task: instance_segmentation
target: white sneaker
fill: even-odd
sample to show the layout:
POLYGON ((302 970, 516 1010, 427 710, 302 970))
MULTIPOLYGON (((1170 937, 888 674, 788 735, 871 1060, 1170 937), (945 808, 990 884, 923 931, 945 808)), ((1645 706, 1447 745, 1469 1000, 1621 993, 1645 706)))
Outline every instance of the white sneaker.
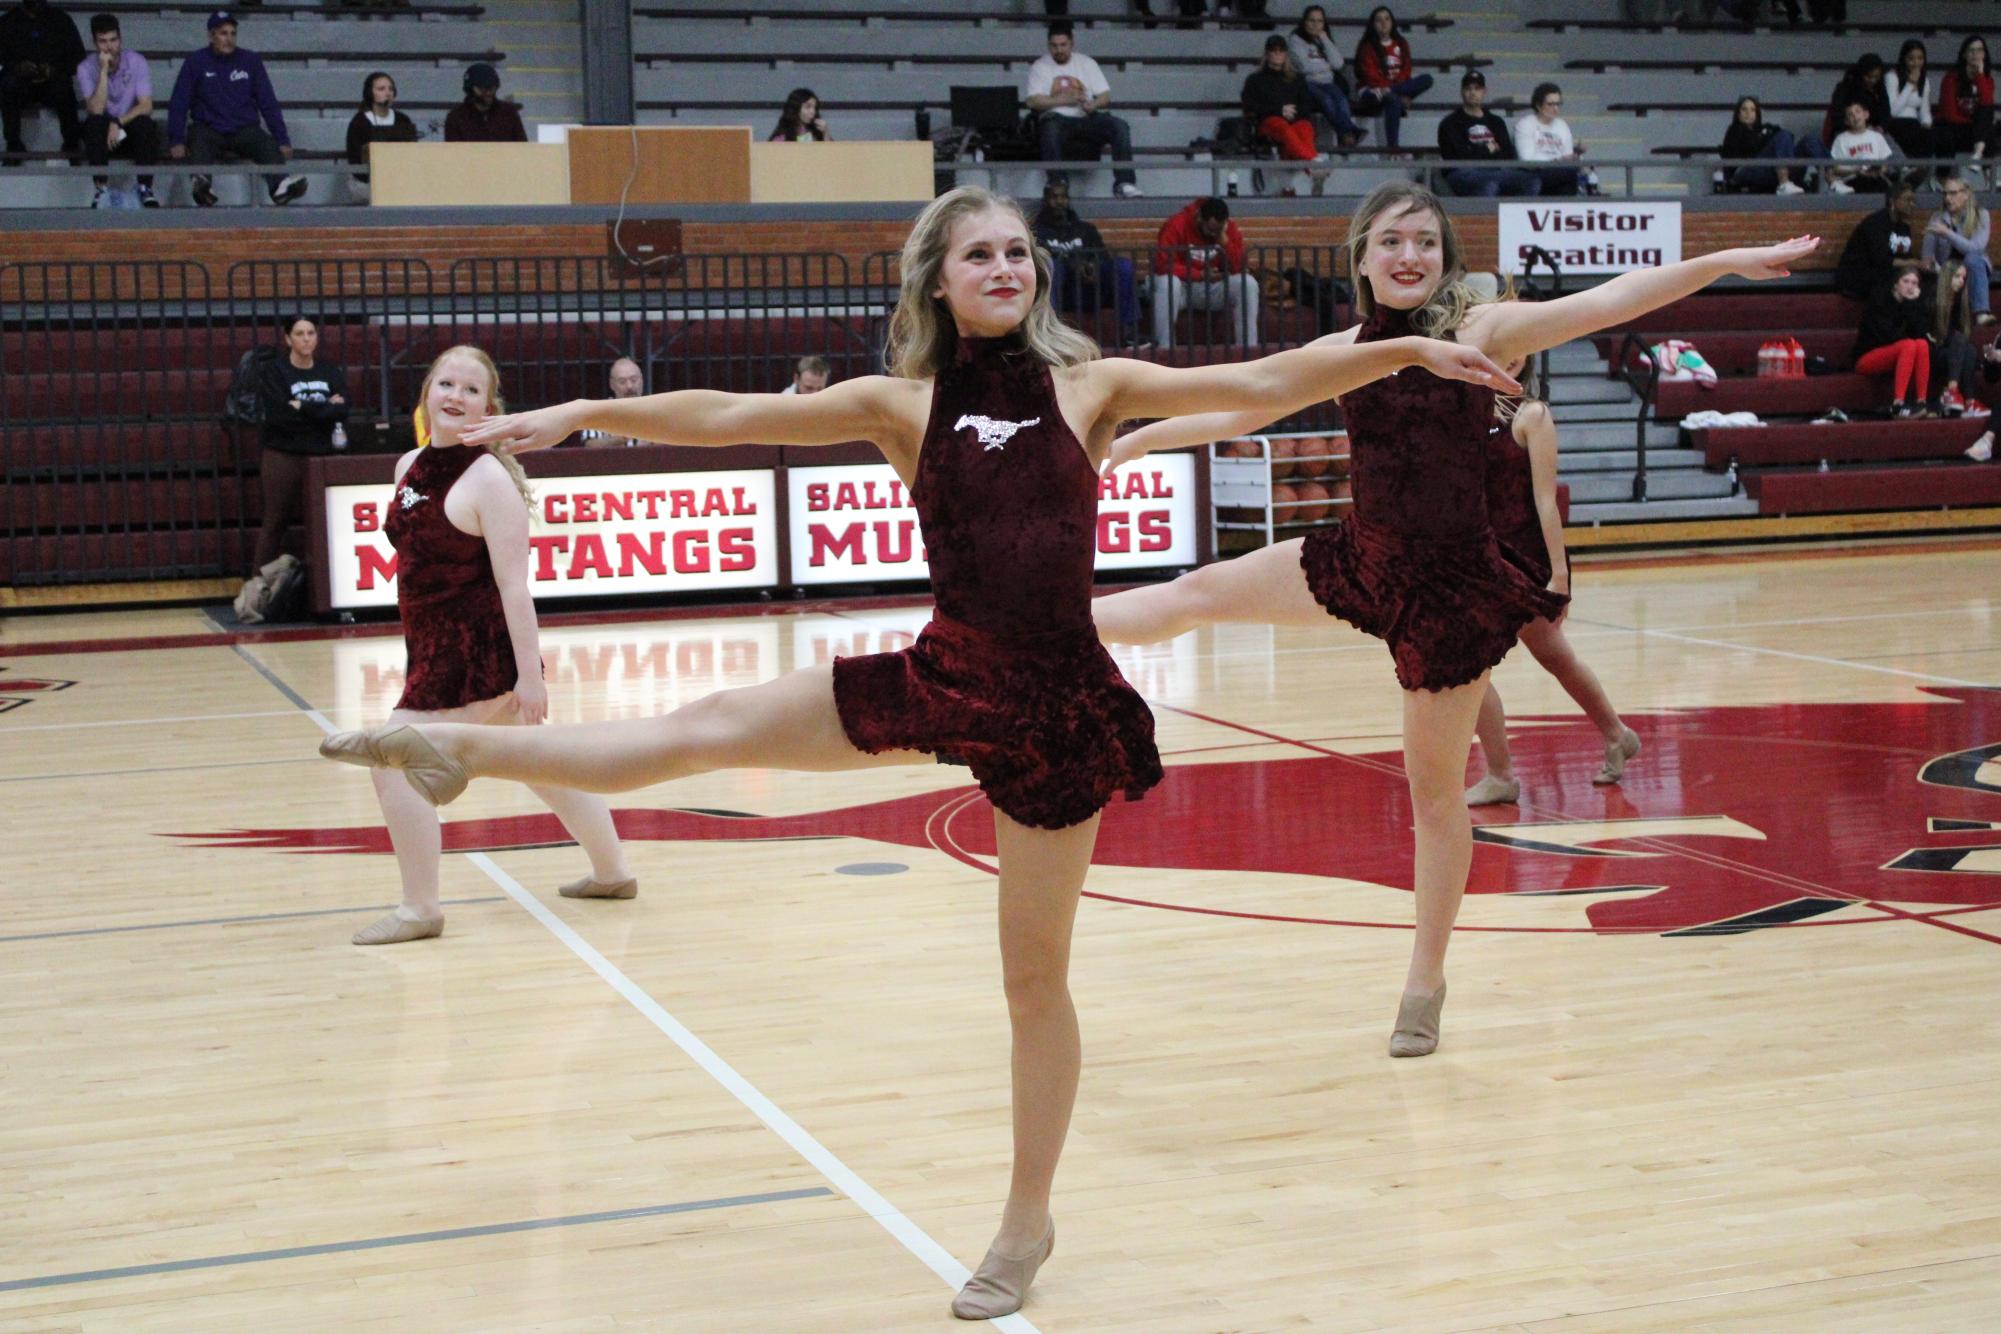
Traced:
POLYGON ((1778 184, 1775 194, 1784 196, 1805 194, 1804 188, 1789 180, 1778 184))
POLYGON ((1137 184, 1132 182, 1126 182, 1118 185, 1115 190, 1117 196, 1123 198, 1132 198, 1141 197, 1143 192, 1137 184))
POLYGON ((1828 188, 1829 192, 1839 194, 1854 194, 1854 187, 1843 181, 1830 182, 1828 188))
POLYGON ((1964 451, 1965 456, 1976 462, 1990 462, 1993 456, 1994 436, 1992 431, 1985 433, 1964 451))
POLYGON ((273 203, 281 206, 290 203, 304 195, 308 188, 308 181, 304 176, 290 175, 282 179, 271 195, 273 203))

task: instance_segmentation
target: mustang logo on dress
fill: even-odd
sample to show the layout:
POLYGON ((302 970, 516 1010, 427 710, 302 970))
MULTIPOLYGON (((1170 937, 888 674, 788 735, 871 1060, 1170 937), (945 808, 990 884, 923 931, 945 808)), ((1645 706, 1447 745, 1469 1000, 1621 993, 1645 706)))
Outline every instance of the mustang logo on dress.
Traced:
POLYGON ((426 498, 408 486, 403 486, 400 491, 399 496, 401 507, 407 511, 426 498))
POLYGON ((1013 422, 993 419, 985 416, 968 414, 962 416, 954 426, 954 431, 971 426, 976 430, 979 442, 988 450, 1003 449, 1006 443, 1020 430, 1039 424, 1040 417, 1021 422, 1013 422))

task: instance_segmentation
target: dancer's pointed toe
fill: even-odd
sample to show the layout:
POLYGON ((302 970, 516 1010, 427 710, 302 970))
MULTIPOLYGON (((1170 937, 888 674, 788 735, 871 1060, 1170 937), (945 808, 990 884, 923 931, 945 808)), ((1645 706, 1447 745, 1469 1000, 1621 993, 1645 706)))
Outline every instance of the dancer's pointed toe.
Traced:
POLYGON ((1597 785, 1613 785, 1621 781, 1627 762, 1637 756, 1642 748, 1640 738, 1629 728, 1622 728, 1622 734, 1619 739, 1606 744, 1604 765, 1592 781, 1597 785))
POLYGON ((951 1305, 952 1315, 963 1320, 989 1320, 1010 1314, 1020 1309, 1039 1270, 1053 1252, 1054 1226, 1052 1217, 1044 1238, 1024 1257, 1008 1257, 991 1248, 977 1270, 955 1297, 951 1305))
POLYGON ((411 786, 430 803, 437 806, 448 804, 462 794, 471 779, 462 766, 441 753, 416 727, 406 724, 388 724, 377 728, 333 734, 322 740, 318 752, 325 758, 366 767, 402 769, 411 786))

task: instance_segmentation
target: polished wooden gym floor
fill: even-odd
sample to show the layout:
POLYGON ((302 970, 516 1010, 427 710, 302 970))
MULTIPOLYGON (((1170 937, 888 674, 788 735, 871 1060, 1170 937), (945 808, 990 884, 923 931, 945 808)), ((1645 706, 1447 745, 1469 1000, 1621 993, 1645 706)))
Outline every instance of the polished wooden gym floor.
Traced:
MULTIPOLYGON (((1714 554, 1584 565, 1570 632, 1647 744, 1621 789, 1593 788, 1599 742, 1520 649, 1496 673, 1515 718, 1524 805, 1485 810, 1438 1055, 1394 1062, 1384 1054, 1409 942, 1409 834, 1397 746, 1399 699, 1384 651, 1351 631, 1226 627, 1118 658, 1155 707, 1170 777, 1146 802, 1110 811, 1076 937, 1086 1075, 1055 1201, 1061 1244, 1013 1331, 1515 1330, 1994 1330, 2001 1314, 2001 544, 1940 542, 1866 549, 1714 554)), ((994 1229, 1008 1165, 1006 1033, 993 938, 992 827, 960 768, 717 775, 615 799, 644 887, 632 903, 562 901, 554 889, 584 864, 525 790, 487 782, 448 811, 443 939, 366 951, 347 939, 396 895, 368 777, 313 757, 320 731, 380 719, 400 686, 397 638, 232 639, 181 610, 13 618, 0 628, 0 845, 7 911, 0 944, 0 1330, 950 1330, 947 1299, 994 1229)), ((923 609, 817 606, 798 613, 551 626, 543 636, 557 721, 641 716, 828 656, 906 643, 923 609)))

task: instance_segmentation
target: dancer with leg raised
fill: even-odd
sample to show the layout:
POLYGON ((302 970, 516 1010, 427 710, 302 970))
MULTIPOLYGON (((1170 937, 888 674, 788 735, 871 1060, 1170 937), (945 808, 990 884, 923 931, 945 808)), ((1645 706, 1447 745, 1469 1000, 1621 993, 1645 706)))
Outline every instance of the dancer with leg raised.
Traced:
POLYGON ((468 726, 388 728, 329 739, 322 752, 352 762, 399 767, 432 801, 448 801, 474 776, 528 779, 614 792, 713 770, 742 767, 829 771, 950 757, 965 761, 996 811, 1001 955, 1012 1033, 1014 1168, 995 1244, 951 1308, 961 1318, 986 1319, 1016 1310, 1054 1243, 1048 1198, 1079 1082, 1080 1041, 1067 979, 1072 924, 1102 809, 1115 794, 1140 795, 1161 778, 1150 713, 1102 648, 1091 619, 1099 467, 1121 420, 1266 404, 1282 412, 1408 366, 1508 390, 1516 386, 1476 349, 1416 338, 1284 352, 1249 364, 1181 369, 1097 356, 1096 345, 1058 320, 1049 303, 1050 264, 1015 205, 985 191, 960 188, 932 202, 915 223, 902 253, 900 302, 890 324, 889 376, 852 378, 809 398, 690 390, 626 400, 578 402, 495 420, 472 438, 514 448, 546 447, 585 427, 621 436, 692 445, 876 443, 914 496, 937 609, 913 647, 799 670, 762 685, 718 693, 658 719, 520 731, 468 726))
MULTIPOLYGON (((1414 813, 1416 926, 1413 952, 1390 1045, 1392 1056, 1422 1056, 1436 1049, 1445 990, 1444 959, 1471 862, 1471 830, 1461 786, 1487 672, 1508 652, 1523 624, 1558 613, 1565 602, 1531 559, 1497 540, 1486 510, 1483 454, 1493 414, 1493 390, 1412 370, 1338 394, 1351 440, 1354 508, 1340 525, 1193 571, 1176 581, 1099 598, 1093 613, 1106 643, 1153 643, 1217 621, 1316 625, 1332 614, 1387 642, 1403 689, 1404 756, 1414 813)), ((1397 180, 1372 190, 1351 220, 1348 243, 1362 324, 1310 344, 1367 346, 1413 333, 1456 339, 1504 364, 1637 317, 1727 276, 1779 277, 1819 244, 1810 236, 1769 247, 1736 249, 1617 277, 1594 289, 1549 302, 1481 301, 1469 287, 1451 219, 1431 191, 1397 180)), ((1275 402, 1263 412, 1221 412, 1149 426, 1117 441, 1112 466, 1154 449, 1241 436, 1285 415, 1275 402)))
MULTIPOLYGON (((531 496, 519 464, 465 441, 463 434, 501 404, 498 372, 485 352, 462 345, 439 355, 424 380, 416 416, 422 446, 399 460, 385 530, 398 555, 397 593, 407 652, 405 688, 386 725, 431 722, 540 724, 548 703, 528 575, 531 496)), ((445 923, 439 901, 440 827, 436 811, 395 774, 379 770, 372 776, 401 874, 403 899, 399 907, 353 935, 356 946, 396 944, 439 936, 445 923)), ((599 796, 539 783, 532 788, 589 856, 593 872, 559 890, 566 897, 633 898, 637 891, 607 805, 599 796)))
MULTIPOLYGON (((1567 596, 1571 593, 1571 574, 1557 501, 1558 441, 1554 418, 1547 403, 1529 393, 1512 405, 1500 404, 1500 414, 1509 419, 1489 435, 1486 487, 1490 519, 1500 544, 1530 558, 1547 576, 1549 590, 1567 596)), ((1605 738, 1605 762, 1593 782, 1604 786, 1620 782, 1627 762, 1640 752, 1640 739, 1623 722, 1593 670, 1579 658, 1563 631, 1567 608, 1553 617, 1540 617, 1522 626, 1518 637, 1537 662, 1558 681, 1605 738)), ((1520 800, 1521 783, 1515 775, 1506 730, 1506 716, 1498 690, 1490 678, 1480 705, 1476 726, 1485 772, 1464 794, 1467 806, 1514 803, 1520 800)))

